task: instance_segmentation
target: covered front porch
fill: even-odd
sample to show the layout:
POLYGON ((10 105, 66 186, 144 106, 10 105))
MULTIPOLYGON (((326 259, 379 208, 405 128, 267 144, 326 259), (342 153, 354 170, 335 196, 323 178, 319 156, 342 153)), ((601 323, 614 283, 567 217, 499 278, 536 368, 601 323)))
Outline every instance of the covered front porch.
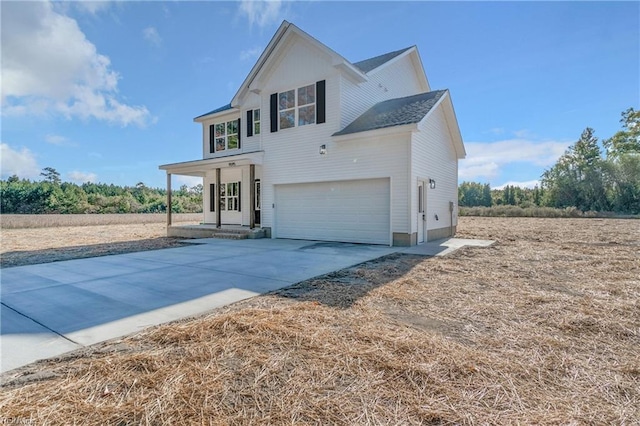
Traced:
MULTIPOLYGON (((169 236, 183 236, 187 238, 187 234, 211 236, 212 230, 216 230, 219 235, 225 228, 232 234, 239 234, 238 230, 249 230, 260 229, 261 216, 260 189, 260 180, 262 173, 262 163, 263 151, 210 159, 162 165, 158 168, 167 172, 167 232, 169 236), (179 226, 172 226, 172 178, 173 174, 178 175, 202 177, 203 181, 203 220, 201 225, 179 226)), ((247 232, 242 234, 249 238, 260 233, 247 232)))

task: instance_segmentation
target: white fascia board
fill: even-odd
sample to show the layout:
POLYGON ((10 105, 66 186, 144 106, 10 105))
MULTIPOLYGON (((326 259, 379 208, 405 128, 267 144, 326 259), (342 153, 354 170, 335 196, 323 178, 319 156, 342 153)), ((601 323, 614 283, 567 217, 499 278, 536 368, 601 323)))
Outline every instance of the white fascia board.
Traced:
POLYGON ((424 117, 419 121, 418 125, 421 125, 426 122, 426 121, 434 112, 447 97, 448 99, 449 93, 448 88, 440 98, 430 109, 424 117))
POLYGON ((334 62, 333 66, 337 69, 345 74, 347 78, 357 84, 365 82, 369 80, 368 76, 360 71, 355 66, 345 59, 341 58, 338 62, 334 62))
POLYGON ((253 164, 263 164, 264 151, 256 151, 256 152, 233 155, 208 159, 183 162, 160 165, 158 169, 164 170, 172 174, 196 176, 204 176, 206 172, 216 168, 222 168, 239 166, 253 164))
POLYGON ((447 108, 445 108, 445 116, 450 133, 453 138, 454 146, 458 159, 464 159, 466 156, 466 151, 459 127, 458 121, 456 115, 452 102, 451 98, 447 95, 447 103, 446 101, 447 108))
POLYGON ((343 135, 332 136, 332 139, 338 142, 365 139, 370 139, 374 137, 381 137, 403 133, 410 133, 418 130, 418 126, 417 123, 409 123, 411 124, 400 125, 375 129, 343 135))
POLYGON ((220 118, 224 117, 228 115, 233 115, 239 117, 240 109, 238 108, 232 108, 230 109, 224 110, 219 112, 202 116, 195 118, 194 117, 194 122, 203 123, 212 119, 216 118, 220 118))
POLYGON ((412 52, 416 50, 416 46, 412 46, 405 51, 391 59, 386 62, 385 62, 367 73, 368 76, 374 75, 387 67, 400 60, 411 53, 412 52))
POLYGON ((414 45, 401 54, 393 58, 367 73, 368 76, 374 75, 387 67, 404 58, 409 56, 422 89, 425 92, 431 91, 428 81, 417 47, 414 45))
POLYGON ((424 88, 424 91, 431 91, 427 76, 417 47, 414 47, 414 50, 412 52, 412 61, 417 73, 419 79, 424 88))
POLYGON ((285 34, 292 24, 285 20, 284 20, 256 62, 232 99, 231 103, 232 107, 236 107, 239 105, 240 99, 248 90, 255 90, 254 80, 262 69, 285 34))
POLYGON ((245 95, 247 91, 253 91, 257 93, 262 89, 262 85, 259 80, 261 76, 277 56, 279 49, 285 48, 287 39, 291 37, 297 36, 311 44, 331 58, 332 64, 346 73, 348 77, 358 82, 363 82, 368 80, 365 74, 360 71, 347 60, 336 52, 310 35, 291 23, 284 21, 258 60, 234 97, 231 102, 232 107, 238 107, 242 99, 245 95))
POLYGON ((448 89, 445 93, 422 119, 419 124, 421 125, 426 122, 433 112, 442 106, 444 111, 447 128, 452 138, 455 152, 458 159, 465 159, 466 153, 457 121, 448 89))

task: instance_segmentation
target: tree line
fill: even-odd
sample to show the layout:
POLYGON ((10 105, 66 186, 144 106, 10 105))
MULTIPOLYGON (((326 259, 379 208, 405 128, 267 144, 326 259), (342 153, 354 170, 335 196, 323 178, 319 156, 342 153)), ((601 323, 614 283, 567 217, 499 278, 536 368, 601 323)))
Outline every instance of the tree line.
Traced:
POLYGON ((585 128, 578 141, 571 145, 552 167, 544 171, 540 180, 540 185, 531 189, 508 185, 501 189, 491 189, 489 183, 463 182, 458 189, 459 203, 460 207, 474 207, 478 206, 491 207, 502 205, 518 206, 523 208, 538 207, 548 207, 560 209, 574 208, 583 212, 611 212, 636 215, 640 214, 640 112, 630 108, 622 113, 622 129, 610 138, 603 140, 601 148, 592 128, 585 128))
MULTIPOLYGON (((60 175, 54 168, 45 167, 40 175, 44 178, 39 181, 22 179, 14 175, 5 180, 0 180, 0 213, 29 214, 56 214, 113 213, 166 213, 166 189, 149 188, 141 182, 133 186, 119 186, 111 184, 95 183, 88 182, 80 185, 61 181, 60 175)), ((172 213, 196 213, 202 211, 202 184, 191 187, 183 184, 180 189, 172 191, 172 213)))

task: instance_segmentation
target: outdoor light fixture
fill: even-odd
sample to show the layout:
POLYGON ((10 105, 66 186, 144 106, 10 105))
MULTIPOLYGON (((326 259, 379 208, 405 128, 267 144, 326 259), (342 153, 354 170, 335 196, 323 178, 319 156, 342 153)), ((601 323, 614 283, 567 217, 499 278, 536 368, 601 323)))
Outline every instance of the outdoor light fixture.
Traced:
POLYGON ((435 180, 430 178, 429 181, 430 189, 435 189, 436 187, 436 182, 435 180))
POLYGON ((325 155, 327 151, 326 148, 326 144, 325 146, 324 144, 320 146, 319 151, 320 155, 325 155))

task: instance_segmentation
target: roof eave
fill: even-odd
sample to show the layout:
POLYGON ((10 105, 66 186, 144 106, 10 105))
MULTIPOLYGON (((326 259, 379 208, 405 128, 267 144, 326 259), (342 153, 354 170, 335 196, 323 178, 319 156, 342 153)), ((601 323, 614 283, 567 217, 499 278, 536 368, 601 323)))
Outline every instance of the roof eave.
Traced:
POLYGON ((247 164, 262 164, 264 155, 264 151, 253 151, 255 152, 244 153, 214 158, 195 160, 183 162, 160 165, 159 169, 167 172, 173 174, 195 176, 204 176, 206 172, 212 170, 212 166, 230 165, 227 163, 232 163, 236 166, 247 164))
POLYGON ((239 103, 239 99, 248 91, 255 78, 279 43, 282 38, 289 28, 293 25, 284 19, 282 23, 265 48, 234 96, 231 101, 232 107, 237 107, 239 103))
POLYGON ((231 108, 214 113, 210 113, 199 116, 194 118, 193 121, 198 123, 202 123, 212 118, 213 118, 226 115, 232 113, 236 113, 240 112, 240 109, 233 107, 231 108))
POLYGON ((369 80, 366 74, 358 69, 351 63, 342 57, 341 60, 334 64, 334 67, 343 72, 352 80, 356 83, 361 83, 365 82, 369 80))
POLYGON ((349 140, 364 139, 384 136, 401 133, 410 133, 418 130, 418 123, 407 123, 409 124, 396 125, 351 133, 340 135, 333 134, 332 138, 337 142, 349 140))
POLYGON ((254 90, 259 92, 260 88, 256 81, 278 47, 288 37, 288 34, 295 34, 302 38, 326 53, 332 60, 333 65, 342 70, 346 73, 348 77, 358 82, 363 82, 368 80, 367 76, 346 59, 326 45, 316 39, 293 24, 284 20, 280 27, 267 46, 231 101, 232 107, 238 107, 243 96, 248 92, 254 90))
POLYGON ((433 105, 427 114, 420 120, 420 124, 424 123, 440 105, 446 105, 447 107, 443 109, 445 116, 446 123, 449 133, 452 137, 455 151, 458 159, 464 159, 466 156, 466 152, 459 127, 457 119, 448 88, 437 102, 433 105))

